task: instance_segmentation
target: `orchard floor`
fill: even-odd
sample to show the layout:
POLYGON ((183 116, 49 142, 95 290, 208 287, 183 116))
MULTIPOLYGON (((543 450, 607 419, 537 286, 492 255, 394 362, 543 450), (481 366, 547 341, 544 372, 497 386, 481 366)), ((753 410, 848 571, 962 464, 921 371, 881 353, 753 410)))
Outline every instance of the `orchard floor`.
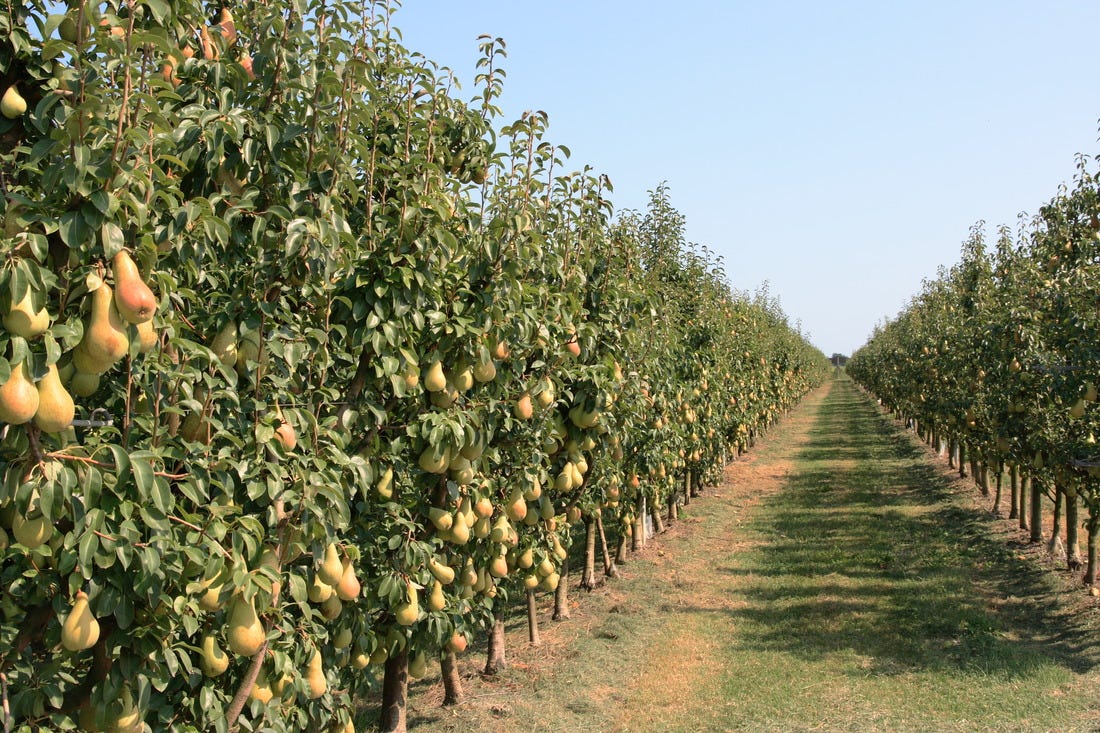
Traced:
POLYGON ((492 679, 480 676, 484 648, 472 648, 459 658, 466 702, 444 709, 438 675, 410 687, 409 729, 418 731, 1100 731, 1100 605, 1007 520, 996 517, 974 487, 883 414, 846 379, 841 377, 810 396, 750 453, 727 469, 724 482, 684 508, 683 517, 622 567, 623 575, 588 594, 572 587, 571 620, 551 622, 549 596, 541 598, 541 646, 527 645, 525 618, 517 615, 508 632, 509 669, 492 679))

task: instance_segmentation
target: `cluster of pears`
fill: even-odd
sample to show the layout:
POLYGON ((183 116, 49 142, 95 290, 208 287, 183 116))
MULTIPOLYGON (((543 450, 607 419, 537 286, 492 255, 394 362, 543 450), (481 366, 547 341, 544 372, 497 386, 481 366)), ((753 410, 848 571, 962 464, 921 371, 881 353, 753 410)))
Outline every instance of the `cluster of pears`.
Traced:
POLYGON ((357 577, 354 566, 350 558, 341 558, 340 553, 335 543, 328 543, 321 556, 316 558, 314 571, 307 593, 310 601, 319 604, 322 615, 329 620, 334 620, 340 616, 344 603, 356 600, 361 594, 361 584, 357 577))
MULTIPOLYGON (((203 60, 211 61, 220 59, 221 49, 214 40, 213 31, 221 37, 226 47, 232 47, 237 42, 237 33, 233 16, 227 8, 222 7, 218 23, 211 27, 203 26, 199 28, 199 44, 203 60)), ((167 57, 161 69, 164 80, 176 88, 183 82, 177 74, 178 66, 195 56, 195 50, 190 44, 185 44, 177 51, 167 57)), ((249 79, 255 79, 252 57, 243 50, 239 55, 238 62, 245 71, 249 79)))
MULTIPOLYGON (((113 260, 114 289, 97 276, 91 276, 88 283, 92 301, 82 340, 71 352, 71 361, 61 370, 54 364, 49 364, 45 375, 35 384, 28 356, 12 366, 10 377, 0 388, 0 420, 15 425, 33 421, 42 432, 57 433, 67 428, 75 416, 75 404, 69 389, 79 396, 90 396, 98 387, 99 377, 128 352, 130 344, 128 325, 136 325, 142 353, 150 350, 156 341, 156 334, 151 322, 157 303, 151 291, 141 278, 136 265, 127 253, 121 251, 113 260)), ((40 337, 49 328, 51 317, 46 308, 35 304, 35 294, 29 287, 20 299, 13 298, 2 324, 9 333, 30 340, 40 337)))
MULTIPOLYGON (((474 363, 462 358, 450 369, 445 369, 441 360, 436 359, 424 369, 418 380, 408 376, 405 385, 410 388, 416 385, 417 381, 422 381, 424 388, 428 393, 432 404, 443 409, 453 406, 462 394, 467 393, 476 383, 486 383, 494 380, 498 371, 492 353, 486 353, 474 363)), ((493 353, 505 353, 498 350, 493 353)))

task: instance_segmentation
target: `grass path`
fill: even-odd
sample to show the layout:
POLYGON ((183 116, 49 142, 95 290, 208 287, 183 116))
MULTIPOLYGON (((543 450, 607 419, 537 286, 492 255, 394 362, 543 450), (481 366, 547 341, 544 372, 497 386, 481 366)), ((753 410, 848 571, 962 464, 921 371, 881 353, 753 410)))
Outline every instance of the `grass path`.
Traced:
POLYGON ((409 704, 412 729, 450 731, 1100 731, 1100 609, 1073 593, 1020 542, 1010 526, 976 504, 971 486, 953 480, 923 447, 892 424, 847 380, 838 380, 811 396, 749 456, 728 468, 725 483, 688 507, 684 519, 625 567, 627 577, 577 599, 572 620, 558 624, 543 620, 543 647, 527 647, 519 622, 510 637, 513 666, 502 676, 486 681, 475 674, 482 659, 468 652, 462 666, 470 701, 456 709, 441 711, 433 681, 419 683, 409 704))

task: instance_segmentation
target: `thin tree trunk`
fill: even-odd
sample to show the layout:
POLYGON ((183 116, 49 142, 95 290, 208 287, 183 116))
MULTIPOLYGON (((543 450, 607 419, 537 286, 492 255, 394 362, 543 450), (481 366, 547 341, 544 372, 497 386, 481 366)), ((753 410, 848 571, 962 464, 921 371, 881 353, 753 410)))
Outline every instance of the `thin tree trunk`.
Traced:
POLYGON ((1053 528, 1052 533, 1047 545, 1048 554, 1055 556, 1064 552, 1064 547, 1061 542, 1060 528, 1063 511, 1063 494, 1062 487, 1056 483, 1054 489, 1054 502, 1052 522, 1053 528))
POLYGON ((948 447, 948 464, 949 468, 955 468, 955 456, 957 448, 957 444, 953 438, 949 438, 947 443, 948 447))
POLYGON ((993 511, 995 514, 999 514, 1002 497, 1003 469, 1003 465, 998 461, 996 464, 996 471, 995 492, 993 506, 993 511))
POLYGON ((604 563, 604 572, 605 576, 614 578, 620 576, 618 570, 609 553, 608 545, 602 519, 602 512, 596 513, 596 522, 604 563))
POLYGON ((983 461, 977 461, 971 460, 971 472, 975 479, 980 491, 982 495, 988 497, 990 493, 988 479, 988 465, 983 461))
POLYGON ((554 601, 554 608, 552 616, 552 620, 557 621, 565 620, 570 618, 570 614, 568 604, 569 566, 569 558, 568 556, 561 562, 559 583, 555 590, 554 601))
POLYGON ((691 502, 691 493, 690 489, 691 479, 691 472, 686 470, 684 474, 683 485, 684 506, 688 506, 691 502))
POLYGON ((527 605, 527 614, 529 637, 529 643, 533 646, 537 646, 541 645, 537 616, 537 605, 534 589, 527 589, 526 595, 527 605))
POLYGON ((1097 554, 1098 534, 1100 534, 1100 517, 1090 514, 1087 526, 1087 563, 1086 570, 1083 581, 1086 585, 1092 586, 1096 584, 1097 570, 1097 554))
POLYGON ((967 451, 965 443, 960 440, 958 444, 958 461, 959 477, 963 478, 967 477, 966 466, 966 461, 967 451))
POLYGON ((505 624, 502 616, 503 610, 494 610, 494 621, 488 641, 487 659, 483 674, 488 676, 495 675, 507 667, 505 641, 505 624))
POLYGON ((639 496, 635 506, 634 520, 631 539, 631 551, 636 552, 645 546, 645 538, 644 523, 646 510, 645 507, 645 494, 639 496))
POLYGON ((1081 568, 1082 562, 1078 538, 1080 525, 1079 516, 1079 502, 1075 487, 1071 483, 1065 493, 1066 544, 1066 550, 1067 570, 1075 572, 1081 568))
POLYGON ((628 539, 625 534, 625 532, 621 532, 617 547, 615 559, 615 563, 619 565, 623 565, 627 564, 628 539))
POLYGON ((440 661, 441 673, 445 694, 442 706, 451 706, 460 704, 464 698, 464 694, 458 669, 457 659, 454 651, 447 650, 440 661))
POLYGON ((1019 528, 1026 531, 1029 527, 1028 521, 1029 513, 1029 491, 1031 487, 1030 479, 1026 472, 1020 471, 1020 505, 1019 528))
POLYGON ((689 485, 691 496, 695 498, 699 497, 702 491, 703 486, 702 483, 702 477, 696 472, 691 472, 689 475, 689 485))
POLYGON ((596 545, 596 515, 591 515, 586 518, 585 527, 585 562, 580 585, 583 588, 590 591, 596 587, 595 563, 596 545))
POLYGON ((1009 519, 1018 519, 1020 502, 1018 476, 1016 464, 1012 464, 1009 469, 1010 485, 1010 504, 1009 519))
POLYGON ((382 704, 379 728, 380 733, 406 733, 406 716, 408 669, 408 650, 404 648, 388 656, 384 666, 384 675, 382 695, 382 704))
POLYGON ((654 502, 649 505, 650 516, 654 525, 654 534, 662 534, 665 530, 664 524, 658 505, 659 502, 654 502))
POLYGON ((1033 543, 1038 543, 1042 541, 1042 507, 1041 502, 1043 494, 1042 487, 1040 486, 1036 477, 1030 477, 1030 517, 1029 521, 1030 527, 1030 541, 1033 543))
POLYGON ((678 514, 676 492, 674 491, 669 493, 668 502, 668 512, 667 517, 670 524, 678 519, 678 514))

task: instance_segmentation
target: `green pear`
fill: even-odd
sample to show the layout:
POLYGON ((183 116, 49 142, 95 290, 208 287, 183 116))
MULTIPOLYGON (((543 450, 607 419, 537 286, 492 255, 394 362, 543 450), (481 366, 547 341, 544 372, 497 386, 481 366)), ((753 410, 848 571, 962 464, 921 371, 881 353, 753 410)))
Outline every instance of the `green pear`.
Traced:
POLYGON ((21 95, 14 84, 9 86, 0 100, 0 112, 6 119, 15 119, 23 115, 27 110, 27 102, 21 95))
POLYGON ((256 613, 253 603, 242 596, 237 596, 232 603, 229 613, 227 637, 230 649, 234 653, 241 656, 250 657, 255 655, 261 648, 266 638, 266 632, 256 613))
POLYGON ((88 596, 82 591, 78 591, 71 609, 62 626, 61 642, 68 651, 79 651, 91 648, 98 641, 100 632, 99 624, 89 609, 88 596))
POLYGON ((201 652, 200 667, 204 675, 208 677, 217 677, 226 671, 229 665, 229 656, 218 646, 215 634, 207 634, 201 641, 201 652))

